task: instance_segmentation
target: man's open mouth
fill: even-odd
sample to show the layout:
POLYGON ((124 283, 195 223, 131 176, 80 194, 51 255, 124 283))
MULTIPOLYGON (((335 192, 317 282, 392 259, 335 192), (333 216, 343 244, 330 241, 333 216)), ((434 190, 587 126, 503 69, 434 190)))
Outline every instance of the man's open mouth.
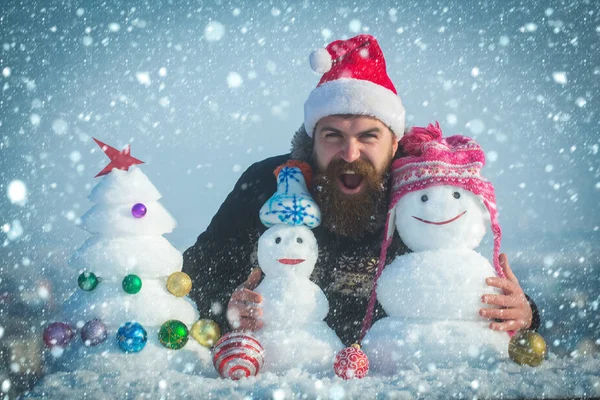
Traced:
POLYGON ((296 265, 305 261, 304 259, 292 259, 284 258, 278 260, 280 263, 288 265, 296 265))
POLYGON ((359 174, 353 171, 346 171, 339 176, 339 182, 343 192, 350 193, 354 193, 360 191, 363 181, 363 177, 359 174))
POLYGON ((464 215, 467 211, 465 209, 465 211, 461 213, 455 217, 446 221, 438 222, 429 221, 415 216, 411 216, 414 218, 424 223, 438 225, 442 225, 450 223, 458 219, 464 215))

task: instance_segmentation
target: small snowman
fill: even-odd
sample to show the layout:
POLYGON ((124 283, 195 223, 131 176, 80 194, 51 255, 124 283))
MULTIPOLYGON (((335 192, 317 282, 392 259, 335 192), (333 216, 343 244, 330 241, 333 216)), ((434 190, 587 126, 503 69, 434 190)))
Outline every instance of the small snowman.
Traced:
POLYGON ((277 191, 260 210, 261 221, 269 228, 259 237, 257 254, 259 265, 266 276, 255 291, 264 297, 261 303, 263 328, 255 334, 265 350, 264 371, 281 372, 297 366, 311 373, 330 371, 335 355, 343 346, 340 340, 332 329, 323 321, 329 310, 328 301, 320 288, 310 280, 318 255, 318 248, 316 240, 310 228, 317 227, 320 223, 320 210, 308 192, 305 181, 311 181, 303 173, 310 175, 310 168, 307 164, 293 161, 276 170, 277 182, 277 191))
POLYGON ((481 296, 486 293, 501 294, 500 290, 486 285, 485 278, 495 275, 505 277, 498 260, 501 236, 493 186, 479 173, 485 162, 484 152, 474 140, 460 135, 444 138, 437 123, 426 128, 415 128, 400 141, 406 156, 395 161, 392 166, 392 195, 387 223, 387 231, 380 258, 380 268, 385 264, 385 255, 395 228, 403 241, 413 252, 398 257, 382 271, 376 287, 377 298, 389 316, 376 322, 364 338, 363 347, 370 360, 372 370, 389 375, 414 365, 424 368, 451 366, 459 363, 482 364, 508 357, 509 333, 490 330, 488 320, 479 315, 481 296), (491 224, 494 237, 493 266, 481 255, 474 250, 480 243, 486 232, 486 224, 491 224))

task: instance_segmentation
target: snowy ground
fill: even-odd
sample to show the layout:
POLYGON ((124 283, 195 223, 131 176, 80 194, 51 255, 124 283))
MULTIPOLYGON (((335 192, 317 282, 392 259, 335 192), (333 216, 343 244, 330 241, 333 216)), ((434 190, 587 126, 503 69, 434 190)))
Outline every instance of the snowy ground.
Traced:
POLYGON ((100 374, 84 370, 73 373, 55 373, 44 378, 26 398, 67 399, 232 399, 289 399, 293 398, 350 399, 467 398, 545 398, 600 397, 600 356, 580 358, 558 358, 550 354, 550 359, 537 368, 520 366, 509 361, 496 364, 490 369, 480 369, 464 366, 451 369, 442 369, 423 371, 408 368, 399 375, 392 377, 369 376, 362 380, 344 381, 336 377, 316 378, 297 370, 292 370, 281 376, 266 374, 236 382, 212 377, 191 376, 173 372, 157 375, 145 375, 139 370, 126 373, 100 374))
POLYGON ((178 372, 156 373, 144 368, 143 362, 138 368, 122 372, 103 372, 83 370, 72 372, 55 372, 44 377, 25 398, 67 399, 182 399, 191 398, 214 399, 279 399, 302 398, 340 399, 371 398, 383 399, 424 398, 587 398, 600 397, 600 314, 598 310, 599 288, 597 268, 599 264, 597 239, 593 237, 585 240, 536 240, 534 245, 523 240, 515 247, 508 245, 505 250, 510 254, 511 263, 523 286, 536 301, 542 314, 542 326, 540 330, 548 345, 549 353, 546 361, 537 368, 520 366, 510 361, 499 362, 485 369, 477 368, 464 364, 451 369, 435 369, 421 370, 408 364, 402 373, 394 377, 370 376, 362 380, 344 381, 334 376, 316 377, 299 370, 292 370, 284 375, 262 374, 258 377, 235 382, 218 378, 213 370, 207 371, 204 376, 186 375, 178 372))

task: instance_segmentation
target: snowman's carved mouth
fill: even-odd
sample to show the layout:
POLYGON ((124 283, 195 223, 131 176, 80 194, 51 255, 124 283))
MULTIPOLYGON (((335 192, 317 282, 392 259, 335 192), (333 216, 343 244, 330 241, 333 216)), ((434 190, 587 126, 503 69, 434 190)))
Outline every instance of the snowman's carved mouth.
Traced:
POLYGON ((463 216, 467 211, 465 209, 465 211, 461 213, 455 217, 449 220, 440 222, 436 222, 430 221, 414 216, 411 216, 414 218, 424 223, 438 225, 442 225, 447 224, 453 222, 463 216))
POLYGON ((304 259, 289 259, 285 258, 283 259, 279 259, 278 261, 283 264, 290 265, 296 265, 305 261, 304 259))

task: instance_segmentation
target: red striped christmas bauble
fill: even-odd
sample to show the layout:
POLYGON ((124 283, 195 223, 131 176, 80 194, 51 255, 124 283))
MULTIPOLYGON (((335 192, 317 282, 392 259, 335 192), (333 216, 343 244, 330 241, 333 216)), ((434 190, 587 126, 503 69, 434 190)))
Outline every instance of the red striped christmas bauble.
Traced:
POLYGON ((214 366, 221 377, 236 380, 246 377, 257 375, 262 367, 264 362, 264 350, 262 346, 256 338, 250 334, 245 332, 230 332, 220 338, 213 350, 213 362, 214 366))

